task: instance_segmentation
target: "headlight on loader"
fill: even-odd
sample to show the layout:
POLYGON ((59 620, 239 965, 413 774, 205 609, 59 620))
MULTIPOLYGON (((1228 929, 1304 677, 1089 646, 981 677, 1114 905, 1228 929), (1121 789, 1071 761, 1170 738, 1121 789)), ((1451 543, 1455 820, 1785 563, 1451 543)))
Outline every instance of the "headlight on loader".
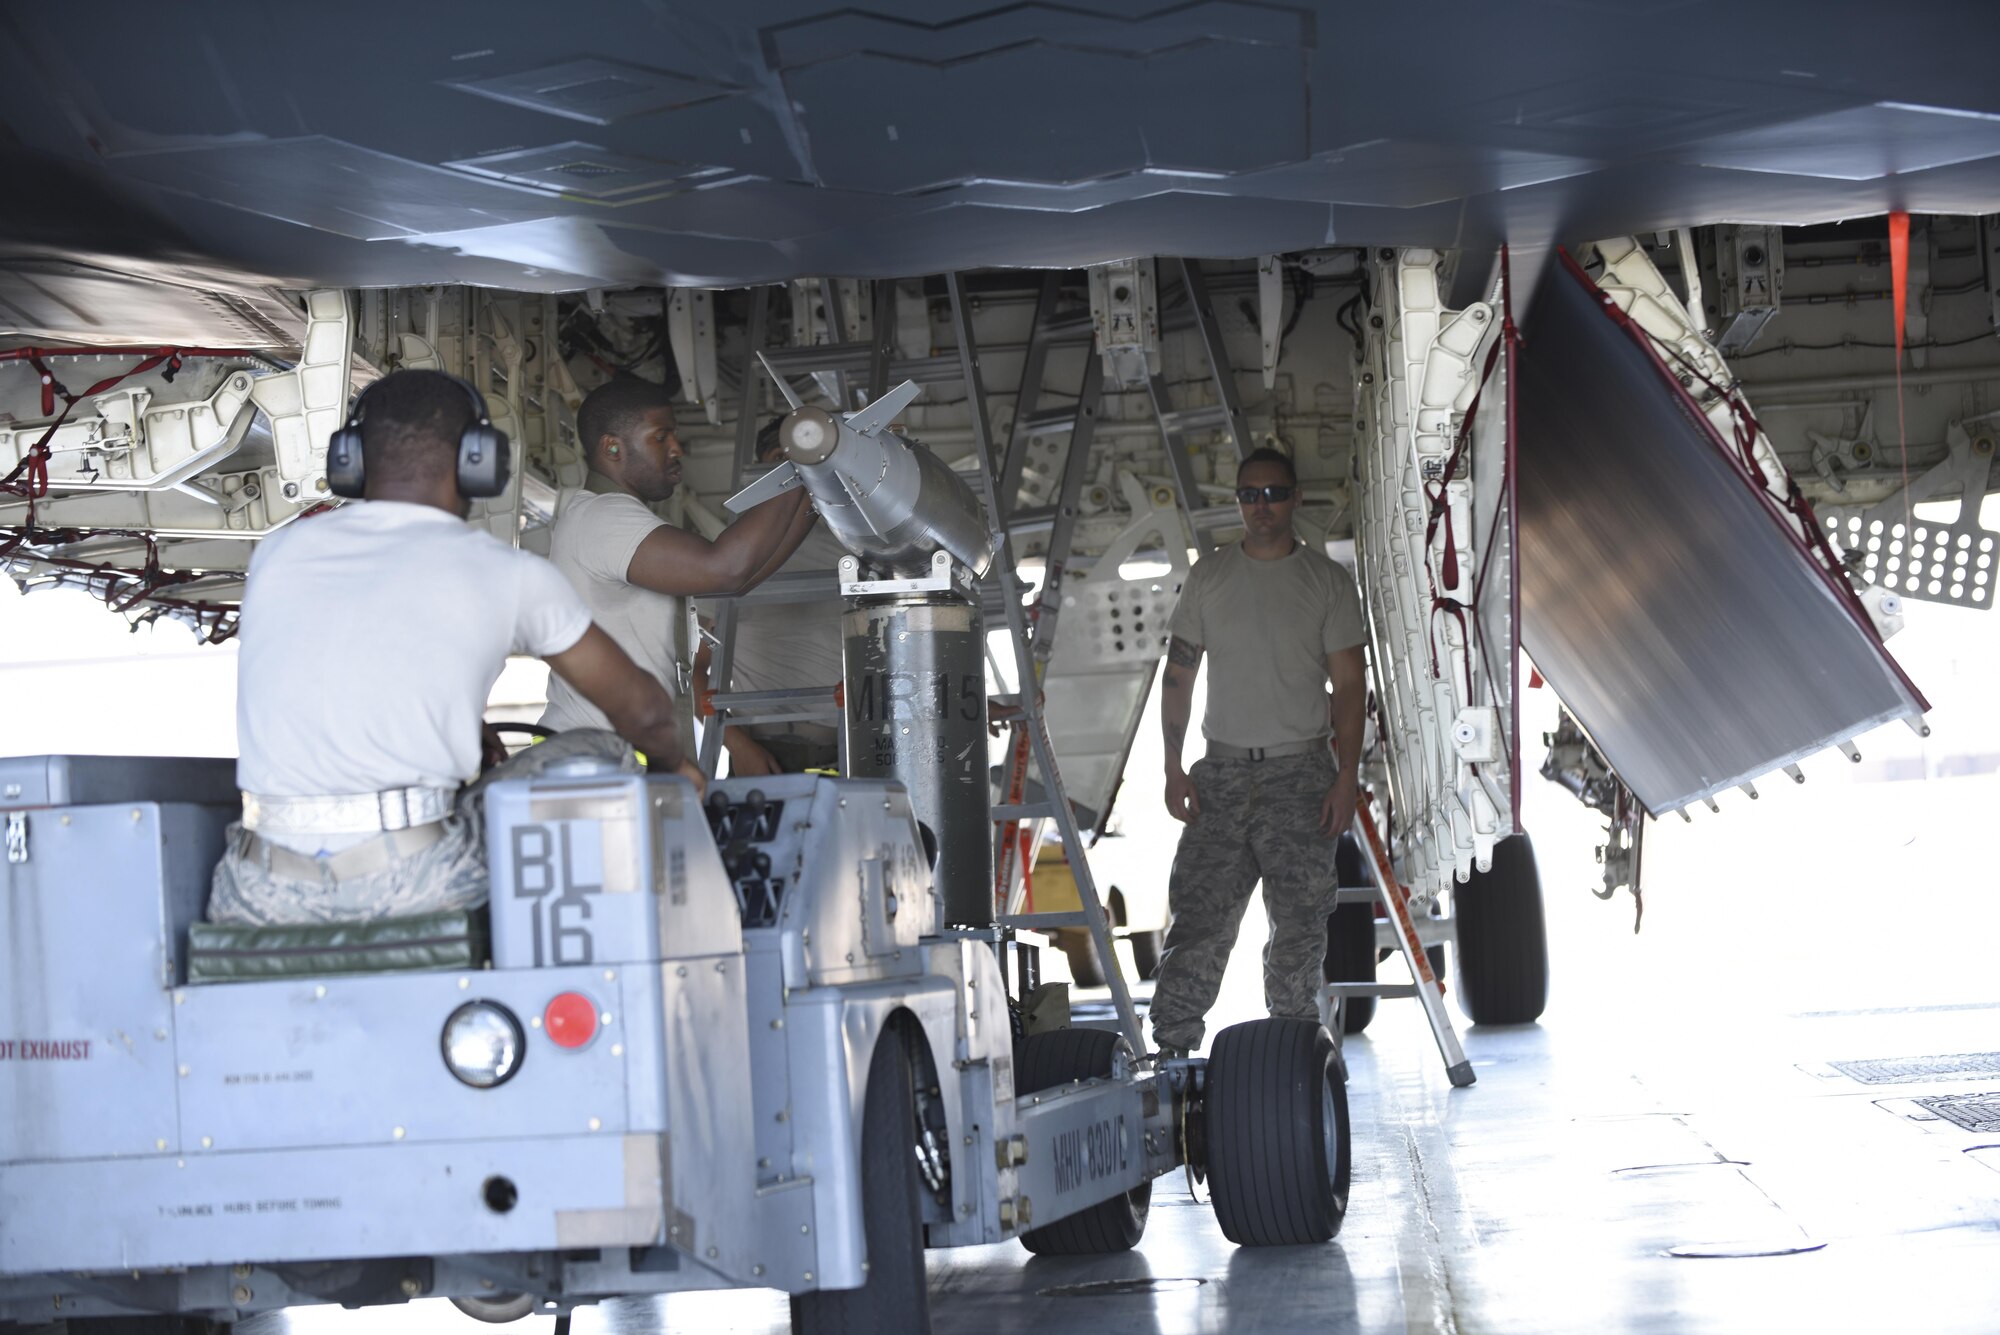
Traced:
POLYGON ((445 1065, 457 1079, 469 1086, 482 1089, 498 1087, 512 1077, 520 1065, 524 1041, 522 1026, 510 1010, 494 1001, 475 1000, 458 1007, 445 1022, 440 1040, 445 1065))

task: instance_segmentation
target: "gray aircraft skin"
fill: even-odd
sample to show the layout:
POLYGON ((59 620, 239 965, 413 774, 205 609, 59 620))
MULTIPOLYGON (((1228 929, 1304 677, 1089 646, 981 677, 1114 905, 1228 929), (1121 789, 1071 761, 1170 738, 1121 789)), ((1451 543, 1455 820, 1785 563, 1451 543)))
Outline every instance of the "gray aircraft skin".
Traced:
MULTIPOLYGON (((1231 296, 1262 290, 1240 262, 1320 251, 1328 278, 1369 292, 1386 311, 1400 298, 1395 269, 1409 255, 1419 275, 1450 273, 1441 306, 1464 307, 1493 296, 1487 258, 1511 248, 1514 288, 1529 300, 1554 244, 1644 236, 1664 255, 1672 246, 1689 296, 1691 345, 1709 348, 1693 293, 1695 240, 1657 234, 1719 224, 1803 227, 1899 210, 1952 221, 1949 246, 1917 245, 1919 293, 1962 296, 1911 344, 1928 384, 1991 380, 1992 223, 2000 211, 2000 98, 1991 53, 2000 48, 2000 11, 1990 0, 1887 6, 1858 0, 1453 0, 1369 5, 1255 3, 1250 0, 876 0, 861 8, 808 1, 583 0, 568 6, 490 0, 480 5, 239 3, 169 8, 126 1, 0 8, 0 343, 14 359, 61 342, 81 368, 93 346, 174 344, 189 351, 193 373, 160 398, 164 411, 204 404, 203 394, 245 427, 202 443, 264 492, 189 489, 162 465, 149 487, 102 489, 59 477, 39 516, 47 552, 19 545, 32 526, 0 550, 26 569, 98 541, 99 562, 144 542, 149 581, 123 601, 196 590, 222 635, 248 541, 294 518, 316 499, 310 488, 317 460, 287 456, 274 428, 247 436, 251 373, 257 381, 330 380, 343 400, 351 382, 392 363, 400 311, 459 306, 430 322, 428 356, 490 384, 497 364, 508 368, 524 474, 511 506, 475 520, 519 541, 531 458, 550 497, 584 481, 548 471, 562 359, 553 294, 590 292, 562 304, 605 311, 616 328, 622 289, 740 288, 800 279, 894 278, 980 269, 1075 270, 1139 255, 1232 261, 1231 296), (507 358, 476 320, 500 306, 539 349, 507 358), (249 515, 235 531, 202 522, 169 525, 159 517, 231 500, 230 516, 249 515), (156 536, 168 568, 209 582, 156 586, 156 536), (313 332, 338 331, 336 356, 310 348, 313 332), (204 357, 195 346, 254 353, 204 357)), ((98 1136, 115 1145, 27 1143, 35 1162, 0 1193, 0 1323, 137 1310, 203 1312, 220 1320, 316 1300, 399 1302, 416 1293, 479 1297, 497 1284, 565 1310, 577 1300, 717 1285, 780 1286, 802 1294, 870 1283, 861 1149, 876 1036, 894 1007, 914 997, 947 1108, 941 1141, 960 1155, 958 1176, 927 1187, 922 1209, 932 1242, 993 1243, 1104 1206, 1131 1203, 1186 1155, 1188 1121, 1175 1110, 1193 1087, 1195 1064, 1144 1067, 1124 1047, 1055 1095, 1015 1080, 1008 1023, 978 1007, 1006 992, 995 957, 973 933, 934 930, 951 915, 933 910, 928 873, 913 878, 854 871, 865 834, 901 876, 922 863, 916 800, 869 778, 775 780, 759 794, 793 804, 784 844, 766 852, 796 871, 784 906, 751 923, 739 859, 754 836, 732 841, 674 781, 573 777, 503 793, 496 839, 557 818, 598 851, 636 849, 630 883, 587 888, 636 905, 667 904, 669 929, 619 960, 544 961, 538 935, 582 883, 497 897, 492 970, 330 980, 237 980, 224 986, 161 986, 197 913, 234 795, 222 781, 219 796, 197 807, 184 791, 48 802, 10 824, 8 893, 42 896, 47 936, 15 935, 17 1004, 32 1012, 56 980, 81 980, 74 994, 124 1009, 91 1032, 157 1036, 142 1062, 73 1070, 94 1077, 100 1069, 127 1083, 124 1095, 97 1097, 73 1083, 61 1100, 47 1083, 73 1068, 43 1065, 12 1087, 18 1124, 52 1140, 98 1136), (620 989, 599 1020, 619 1026, 624 1042, 600 1043, 565 1066, 535 1035, 528 1071, 482 1128, 451 1115, 486 1094, 441 1063, 438 1025, 482 991, 533 1021, 555 988, 620 989), (299 1041, 268 1018, 329 999, 349 1019, 330 1028, 319 1084, 261 1076, 296 1072, 299 1041), (422 1282, 398 1263, 356 1293, 331 1293, 262 1262, 424 1258, 422 1282), (1061 1147, 1114 1127, 1134 1148, 1078 1180, 1061 1147), (450 1196, 421 1190, 409 1163, 453 1163, 467 1189, 450 1196), (518 1214, 507 1175, 467 1169, 497 1156, 525 1181, 552 1185, 518 1214), (226 1202, 301 1207, 290 1238, 226 1202), (564 784, 622 785, 622 804, 584 809, 564 784), (339 1227, 305 1214, 343 1192, 307 1189, 312 1181, 349 1181, 339 1227), (74 887, 115 884, 127 911, 106 915, 74 887), (158 842, 165 820, 202 821, 200 839, 158 842), (852 796, 867 797, 870 821, 834 817, 852 796), (356 1146, 383 1170, 356 1174, 346 1166, 356 1146), (438 1023, 381 1022, 416 1013, 407 997, 438 1023), (318 1098, 338 1082, 369 1097, 318 1098), (638 1263, 675 1251, 670 1273, 638 1263), (615 1085, 639 1091, 622 1118, 615 1085), (679 1168, 657 1156, 681 1135, 679 1168), (497 1148, 488 1132, 503 1124, 516 1139, 497 1148), (154 1127, 164 1109, 198 1112, 154 1127), (119 1251, 128 1232, 153 1250, 119 1251)), ((1569 1145, 1659 1124, 1643 1079, 1592 1093, 1615 1117, 1578 1116, 1566 1056, 1561 1079, 1528 1080, 1520 1015, 1469 1040, 1495 1092, 1470 1110, 1413 1103, 1414 1069, 1360 1046, 1357 1125, 1395 1124, 1401 1136, 1365 1135, 1360 1161, 1370 1228, 1350 1231, 1341 1248, 1281 1247, 1307 1260, 1289 1275, 1254 1262, 1208 1266, 1244 1321, 1282 1328, 1255 1301, 1298 1306, 1314 1328, 1344 1328, 1350 1310, 1375 1318, 1348 1271, 1438 1313, 1479 1312, 1490 1325, 1574 1329, 1547 1317, 1581 1275, 1670 1330, 1693 1283, 1651 1259, 1716 1251, 1665 1251, 1658 1237, 1601 1262, 1655 1221, 1629 1193, 1593 1210, 1573 1194, 1539 1151, 1523 1159, 1538 1180, 1499 1191, 1481 1177, 1526 1127, 1552 1127, 1569 1145), (1487 1265, 1438 1259, 1475 1232, 1487 1265), (1459 1198, 1453 1144, 1465 1147, 1468 1189, 1459 1198), (1553 1105, 1538 1108, 1524 1092, 1533 1086, 1553 1105)), ((1625 510, 1568 459, 1554 458, 1622 567, 1606 560, 1551 561, 1534 577, 1566 594, 1579 566, 1598 576, 1604 604, 1695 561, 1722 573, 1775 570, 1761 549, 1702 541, 1705 530, 1662 518, 1634 470, 1625 494, 1637 494, 1625 510), (1653 518, 1646 543, 1632 540, 1633 516, 1653 518)), ((1340 389, 1383 344, 1320 305, 1290 344, 1303 479, 1325 502, 1366 440, 1340 389)), ((1627 729, 1638 745, 1663 752, 1696 716, 1716 740, 1745 733, 1732 717, 1680 706, 1644 671, 1683 657, 1633 651, 1641 670, 1582 642, 1572 675, 1600 673, 1621 690, 1580 720, 1572 751, 1600 718, 1666 701, 1627 729)), ((1824 1146, 1786 1179, 1865 1201, 1886 1225, 1919 1219, 1909 1211, 1914 1175, 1854 1173, 1887 1134, 1809 1134, 1774 1120, 1753 1147, 1824 1146), (1871 1182, 1894 1181, 1898 1191, 1868 1199, 1871 1182)), ((1889 383, 1856 373, 1881 343, 1857 342, 1851 286, 1843 304, 1801 282, 1791 319, 1831 333, 1810 359, 1818 379, 1750 380, 1795 395, 1881 393, 1889 383)), ((1289 1082, 1316 1106, 1327 1217, 1304 1234, 1265 1239, 1295 1245, 1337 1228, 1354 1168, 1339 1061, 1315 1048, 1319 1086, 1289 1082)), ((1855 538, 1875 510, 1900 499, 1887 467, 1864 466, 1865 414, 1841 439, 1820 443, 1840 454, 1854 492, 1790 425, 1787 461, 1837 494, 1855 538)), ((1618 1140, 1620 1174, 1635 1164, 1720 1171, 1734 1181, 1759 1155, 1672 1118, 1700 1147, 1656 1151, 1649 1129, 1618 1140)), ((1816 670, 1828 655, 1803 647, 1795 624, 1685 595, 1654 619, 1688 638, 1756 624, 1816 670)), ((1946 1239, 1915 1291, 1938 1304, 1963 1291, 1963 1253, 1950 1229, 1991 1217, 1990 1191, 1923 1217, 1922 1234, 1946 1239)), ((1957 393, 1919 400, 1911 448, 1900 462, 1924 470, 1973 457, 1957 393)), ((737 396, 733 454, 725 447, 724 422, 713 410, 691 455, 707 469, 689 494, 721 497, 750 456, 756 395, 737 396)), ((930 414, 920 425, 937 436, 988 431, 971 326, 953 279, 954 352, 966 385, 964 419, 930 414)), ((1753 714, 1799 694, 1790 659, 1760 676, 1715 670, 1729 703, 1753 714)), ((992 299, 978 347, 1025 362, 1024 387, 1040 394, 1041 364, 1002 328, 1019 328, 1029 306, 992 299)), ((1709 765, 1703 787, 1665 785, 1665 801, 1704 797, 1715 775, 1752 774, 1793 754, 1781 738, 1748 760, 1751 770, 1709 765)), ((19 367, 0 423, 28 421, 49 393, 19 367)), ((763 328, 775 297, 731 300, 746 351, 769 341, 763 328)), ((1572 457, 1636 434, 1585 424, 1569 434, 1572 457)), ((729 829, 752 807, 749 780, 720 781, 729 829)), ((1167 1246, 1194 1238, 1190 1256, 1219 1244, 1163 1210, 1167 1246)), ((954 1298, 997 1329, 992 1291, 959 1285, 954 1298)), ((1882 645, 1858 614, 1841 626, 1872 664, 1882 645)), ((1759 1310, 1738 1289, 1704 1291, 1738 1321, 1759 1310)), ((1467 941, 1454 935, 1456 998, 1470 1012, 1467 941)), ((1231 479, 1195 477, 1179 498, 1191 521, 1202 484, 1218 500, 1231 479)), ((1562 406, 1607 401, 1614 416, 1632 396, 1572 394, 1552 372, 1562 406)), ((1694 422, 1670 385, 1653 427, 1694 422)), ((1878 238, 1841 237, 1851 262, 1879 262, 1878 238)), ((1153 419, 1106 414, 1130 450, 1153 419)), ((1796 585, 1761 587, 1764 600, 1815 610, 1796 585)), ((182 367, 127 373, 139 389, 158 392, 182 367)), ((1858 725, 1791 729, 1818 747, 1858 725)), ((810 321, 793 322, 787 353, 812 352, 810 321)), ((1232 359, 1210 350, 1214 382, 1226 396, 1232 359)), ((1715 488, 1759 514, 1732 472, 1715 488)), ((1026 1291, 1010 1254, 1000 1265, 1004 1290, 1026 1291)), ((1058 1330, 1035 1283, 1031 1321, 1058 1330)), ((1836 244, 1823 235, 1798 239, 1818 261, 1836 244)), ((1614 852, 1625 806, 1603 806, 1614 852)), ((1622 850, 1630 889, 1639 887, 1635 842, 1622 850)), ((1091 338, 1072 339, 1068 354, 1096 365, 1091 338)), ((1411 926, 1406 956, 1414 977, 1425 954, 1411 926)), ((1093 516, 1138 515, 1146 494, 1093 516)), ((1272 1177, 1303 1184, 1312 1173, 1279 1163, 1272 1177)), ((1213 1131, 1217 1146, 1277 1139, 1213 1131)), ((1720 513, 1690 486, 1683 510, 1720 513)), ((1163 462, 1171 403, 1156 403, 1163 462)), ((1713 1204, 1707 1182, 1684 1189, 1697 1207, 1713 1204)), ((708 378, 726 319, 711 321, 708 378)), ((1822 1303, 1841 1288, 1807 1271, 1822 1303)), ((795 466, 817 466, 799 441, 789 441, 795 466)), ((1901 696, 1876 710, 1898 711, 1922 728, 1901 696)), ((940 543, 964 565, 982 551, 940 543)), ((1267 334, 1266 375, 1277 369, 1277 341, 1267 334)), ((506 886, 510 841, 492 863, 506 886)), ((1577 621, 1595 610, 1584 599, 1566 599, 1577 621)), ((946 465, 924 476, 966 486, 946 465)), ((1282 1109, 1275 1094, 1235 1103, 1282 1109)), ((1063 279, 1044 279, 1051 312, 1063 279)), ((1835 572, 1811 572, 1820 598, 1835 572)), ((1067 614, 1066 626, 1086 626, 1089 613, 1067 614)))
POLYGON ((2000 98, 1990 74, 2000 15, 1990 4, 1724 3, 1720 0, 1514 0, 1406 5, 880 3, 861 9, 812 3, 547 5, 496 0, 482 5, 213 6, 164 14, 157 5, 10 6, 0 17, 0 166, 10 184, 0 264, 0 319, 20 333, 86 328, 94 342, 156 334, 137 305, 108 302, 121 277, 203 288, 463 284, 539 292, 636 285, 737 286, 805 275, 891 276, 988 266, 1072 267, 1132 254, 1238 257, 1353 244, 1477 249, 1728 221, 1797 224, 1885 212, 1984 213, 2000 202, 2000 98))

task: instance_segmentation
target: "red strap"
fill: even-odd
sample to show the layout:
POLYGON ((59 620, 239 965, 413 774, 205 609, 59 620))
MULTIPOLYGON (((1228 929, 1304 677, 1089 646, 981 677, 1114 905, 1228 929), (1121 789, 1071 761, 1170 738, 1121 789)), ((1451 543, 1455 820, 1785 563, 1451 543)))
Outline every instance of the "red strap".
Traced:
MULTIPOLYGON (((1460 583, 1454 524, 1448 497, 1448 485, 1469 446, 1480 402, 1506 339, 1496 340, 1489 352, 1476 389, 1456 438, 1452 452, 1446 457, 1434 490, 1420 479, 1419 484, 1430 505, 1425 534, 1425 570, 1431 593, 1433 618, 1437 610, 1469 609, 1471 604, 1458 602, 1439 593, 1436 575, 1432 573, 1428 554, 1442 526, 1445 542, 1440 564, 1446 588, 1456 589, 1460 583)), ((1432 677, 1436 680, 1441 674, 1434 633, 1429 633, 1432 677)), ((1467 688, 1471 687, 1470 642, 1469 631, 1467 641, 1467 688)), ((1465 624, 1461 610, 1459 618, 1462 628, 1465 624)))
POLYGON ((1455 589, 1459 583, 1455 536, 1448 500, 1448 485, 1469 446, 1480 399, 1491 376, 1505 339, 1494 340, 1481 373, 1478 386, 1470 403, 1451 452, 1445 461, 1433 492, 1427 484, 1419 483, 1431 505, 1426 531, 1426 551, 1434 541, 1441 524, 1445 530, 1446 544, 1441 563, 1446 585, 1455 589))
POLYGON ((59 391, 65 400, 62 412, 29 449, 16 468, 0 481, 0 491, 20 495, 31 501, 47 496, 48 487, 48 444, 79 402, 109 390, 125 379, 152 369, 170 359, 172 351, 165 351, 146 358, 128 370, 100 381, 79 394, 73 395, 58 382, 38 358, 28 358, 41 374, 43 414, 54 412, 53 397, 59 391))
MULTIPOLYGON (((1888 218, 1892 276, 1892 290, 1894 314, 1895 369, 1898 415, 1899 451, 1905 514, 1905 533, 1913 531, 1913 507, 1910 499, 1906 419, 1902 380, 1906 311, 1910 218, 1907 212, 1899 210, 1891 213, 1888 218)), ((1967 497, 1964 504, 1972 505, 1972 497, 1967 497)))
POLYGON ((39 376, 41 395, 41 416, 48 416, 55 412, 54 402, 56 393, 60 390, 66 399, 69 397, 66 389, 62 389, 45 363, 39 357, 30 357, 29 361, 39 376))

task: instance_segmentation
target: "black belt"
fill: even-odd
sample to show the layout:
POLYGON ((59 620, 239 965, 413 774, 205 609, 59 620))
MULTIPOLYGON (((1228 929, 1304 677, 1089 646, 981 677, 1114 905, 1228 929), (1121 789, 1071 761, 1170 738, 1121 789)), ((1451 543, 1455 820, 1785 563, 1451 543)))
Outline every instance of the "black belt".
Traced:
POLYGON ((1212 741, 1208 742, 1206 754, 1210 758, 1237 760, 1262 761, 1291 757, 1329 749, 1327 739, 1323 737, 1277 744, 1264 747, 1243 747, 1212 741))

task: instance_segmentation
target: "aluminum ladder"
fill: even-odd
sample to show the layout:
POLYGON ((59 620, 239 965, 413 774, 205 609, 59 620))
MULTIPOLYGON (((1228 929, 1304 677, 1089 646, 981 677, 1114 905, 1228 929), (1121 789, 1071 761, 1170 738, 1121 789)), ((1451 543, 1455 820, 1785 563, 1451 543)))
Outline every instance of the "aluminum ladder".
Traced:
POLYGON ((1395 944, 1410 970, 1414 983, 1392 984, 1371 980, 1328 982, 1321 992, 1321 1016, 1337 1045, 1343 1038, 1342 1010, 1346 999, 1357 997, 1397 998, 1414 997, 1420 1000, 1452 1086, 1467 1087, 1477 1080, 1445 1008, 1440 980, 1431 966, 1424 933, 1412 905, 1411 892, 1397 879, 1389 854, 1365 799, 1356 812, 1353 828, 1371 884, 1363 889, 1340 887, 1338 902, 1364 902, 1383 905, 1395 944))

